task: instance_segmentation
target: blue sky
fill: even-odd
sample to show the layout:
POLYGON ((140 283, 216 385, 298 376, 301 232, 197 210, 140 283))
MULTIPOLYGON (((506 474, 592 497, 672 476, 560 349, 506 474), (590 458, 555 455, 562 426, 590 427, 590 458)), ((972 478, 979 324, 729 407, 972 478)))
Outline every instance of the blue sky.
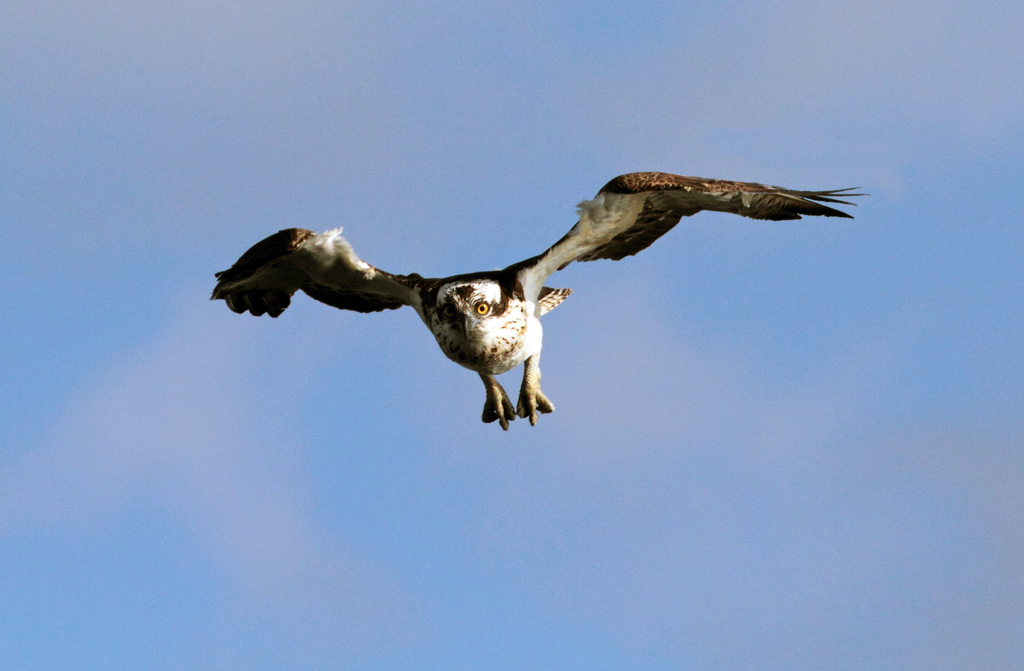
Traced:
POLYGON ((151 2, 11 0, 0 26, 0 277, 6 290, 0 336, 0 667, 23 669, 1010 669, 1024 666, 1024 304, 1024 84, 1024 9, 1012 2, 506 3, 151 2), (573 265, 548 282, 575 292, 545 319, 544 390, 559 409, 532 427, 516 421, 507 434, 478 420, 484 397, 478 377, 446 361, 412 310, 370 316, 336 311, 300 296, 279 320, 238 316, 208 299, 214 277, 252 243, 283 227, 341 227, 364 260, 393 272, 444 275, 502 267, 543 250, 574 224, 574 207, 617 173, 654 170, 816 189, 862 186, 855 220, 754 221, 704 212, 634 259, 573 265))

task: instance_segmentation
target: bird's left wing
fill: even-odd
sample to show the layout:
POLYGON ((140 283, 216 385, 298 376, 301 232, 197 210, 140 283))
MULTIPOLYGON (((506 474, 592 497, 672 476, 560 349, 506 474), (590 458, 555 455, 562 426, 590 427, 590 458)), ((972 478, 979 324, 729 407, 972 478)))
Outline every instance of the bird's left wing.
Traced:
POLYGON ((428 281, 417 275, 393 275, 373 267, 361 260, 338 229, 318 235, 306 229, 285 229, 261 241, 245 252, 231 268, 216 274, 218 281, 210 300, 223 299, 233 312, 278 317, 290 304, 291 297, 298 289, 319 301, 337 308, 367 313, 399 308, 404 305, 413 306, 422 317, 418 287, 428 281))
POLYGON ((760 184, 699 178, 655 172, 621 174, 604 186, 594 199, 579 204, 579 221, 563 238, 542 254, 511 266, 527 297, 536 298, 546 278, 574 261, 617 260, 640 252, 677 225, 681 218, 705 210, 734 213, 749 218, 768 220, 800 219, 804 215, 853 218, 848 214, 821 203, 854 205, 840 198, 864 195, 845 189, 822 191, 799 191, 760 184))

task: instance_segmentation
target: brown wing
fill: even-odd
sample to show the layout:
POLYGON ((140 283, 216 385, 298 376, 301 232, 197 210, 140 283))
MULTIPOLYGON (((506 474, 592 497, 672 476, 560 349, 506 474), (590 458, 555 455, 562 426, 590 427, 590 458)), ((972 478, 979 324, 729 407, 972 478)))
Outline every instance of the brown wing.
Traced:
POLYGON ((681 218, 704 210, 734 213, 748 218, 779 221, 801 219, 802 215, 853 218, 849 214, 819 203, 823 202, 856 205, 838 197, 863 196, 848 189, 821 191, 799 191, 761 184, 699 178, 656 172, 641 172, 622 175, 613 179, 600 190, 599 194, 648 194, 634 224, 605 243, 574 259, 581 262, 602 259, 618 260, 640 252, 677 225, 681 218))
POLYGON ((316 235, 312 230, 293 228, 280 231, 260 241, 247 250, 229 269, 215 273, 215 277, 219 280, 218 286, 224 283, 238 281, 250 277, 263 266, 292 252, 305 240, 316 235))
POLYGON ((574 260, 583 262, 604 259, 618 260, 635 254, 646 248, 677 225, 681 218, 695 214, 699 209, 679 207, 652 193, 645 201, 633 225, 607 242, 594 248, 590 251, 579 256, 574 260))
POLYGON ((760 184, 690 177, 658 172, 640 172, 621 175, 608 182, 593 200, 580 203, 580 221, 554 245, 539 255, 510 266, 529 297, 538 295, 546 278, 574 261, 617 260, 640 252, 677 225, 681 218, 703 210, 727 212, 755 219, 780 220, 800 219, 804 215, 853 218, 848 214, 821 203, 854 205, 841 198, 865 195, 849 189, 818 191, 798 191, 760 184))
MULTIPOLYGON (((313 299, 336 308, 364 313, 379 312, 385 310, 393 310, 409 304, 398 297, 365 291, 332 289, 312 282, 308 282, 302 286, 301 290, 313 299)), ((417 288, 422 284, 426 285, 424 279, 415 273, 407 276, 389 274, 377 269, 378 273, 386 275, 391 280, 412 288, 417 288)))
MULTIPOLYGON (((724 196, 730 201, 737 195, 741 206, 749 211, 735 211, 735 213, 753 218, 778 220, 799 219, 800 215, 827 216, 853 218, 849 214, 820 204, 815 201, 855 206, 856 204, 840 199, 865 195, 858 193, 849 193, 856 188, 820 191, 800 191, 762 184, 700 178, 657 172, 639 172, 621 175, 608 182, 598 193, 632 194, 641 192, 680 191, 696 194, 704 194, 720 199, 724 196)), ((708 209, 734 212, 732 208, 724 209, 707 200, 708 209)))
POLYGON ((290 304, 292 296, 305 277, 305 273, 281 261, 299 247, 302 242, 316 235, 313 231, 295 228, 282 230, 262 240, 251 247, 227 270, 215 273, 218 282, 210 300, 223 299, 231 310, 239 314, 249 311, 254 317, 269 313, 271 317, 277 318, 290 304))
POLYGON ((356 256, 348 242, 340 236, 340 231, 330 231, 321 235, 305 229, 286 229, 264 239, 245 252, 232 267, 215 275, 218 280, 211 299, 223 299, 231 310, 237 313, 249 312, 255 316, 266 314, 277 317, 288 307, 295 292, 300 290, 315 299, 336 308, 367 313, 413 305, 419 312, 419 296, 417 287, 426 280, 416 275, 392 275, 368 265, 356 256))

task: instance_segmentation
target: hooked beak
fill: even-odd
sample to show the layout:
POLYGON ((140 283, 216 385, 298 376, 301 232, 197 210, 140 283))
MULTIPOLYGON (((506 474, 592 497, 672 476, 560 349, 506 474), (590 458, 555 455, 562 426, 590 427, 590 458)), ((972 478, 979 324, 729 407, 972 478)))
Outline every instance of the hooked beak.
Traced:
POLYGON ((463 314, 460 318, 460 323, 466 340, 469 340, 470 336, 471 326, 467 315, 463 314))

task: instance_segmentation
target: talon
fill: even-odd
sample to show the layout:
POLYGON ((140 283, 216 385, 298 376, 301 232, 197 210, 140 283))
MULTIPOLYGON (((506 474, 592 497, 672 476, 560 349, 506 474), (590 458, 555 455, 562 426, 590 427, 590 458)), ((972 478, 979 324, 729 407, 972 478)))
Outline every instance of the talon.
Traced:
POLYGON ((519 417, 525 418, 529 418, 531 426, 536 426, 538 415, 538 411, 543 414, 547 414, 554 411, 554 407, 539 388, 529 390, 524 387, 521 391, 517 406, 517 413, 519 417))
POLYGON ((493 376, 481 374, 487 393, 482 419, 483 423, 491 423, 498 421, 502 429, 508 431, 509 422, 515 420, 515 412, 509 398, 504 390, 493 376))
POLYGON ((531 426, 535 426, 537 422, 537 413, 547 414, 554 411, 554 407, 540 389, 539 354, 535 354, 527 360, 522 384, 517 406, 518 417, 529 418, 531 426))

